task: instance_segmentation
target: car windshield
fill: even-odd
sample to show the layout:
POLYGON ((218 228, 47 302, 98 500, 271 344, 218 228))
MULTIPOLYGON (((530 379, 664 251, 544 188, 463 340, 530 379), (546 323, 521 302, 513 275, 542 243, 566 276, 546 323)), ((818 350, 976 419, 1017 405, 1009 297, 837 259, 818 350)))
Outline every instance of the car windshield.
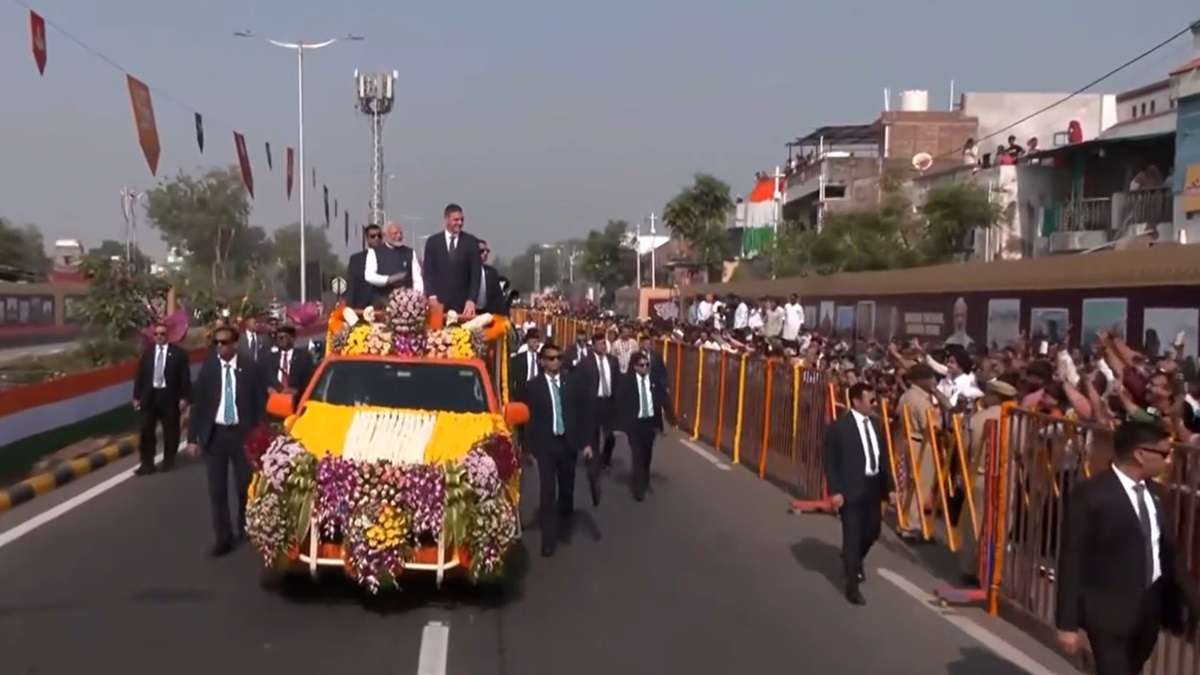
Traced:
POLYGON ((361 405, 394 408, 435 410, 465 413, 481 413, 489 411, 486 392, 479 370, 473 367, 446 363, 410 363, 379 361, 357 361, 350 360, 331 363, 324 369, 308 400, 340 405, 361 405))

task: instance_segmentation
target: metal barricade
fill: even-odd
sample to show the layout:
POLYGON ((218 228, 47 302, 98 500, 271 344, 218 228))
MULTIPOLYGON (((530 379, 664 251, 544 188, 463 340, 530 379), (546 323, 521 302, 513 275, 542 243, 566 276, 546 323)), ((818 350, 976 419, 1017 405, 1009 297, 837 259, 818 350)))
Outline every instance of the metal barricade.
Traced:
POLYGON ((676 374, 677 378, 676 385, 677 421, 680 428, 689 435, 694 432, 696 420, 696 406, 699 399, 698 380, 700 365, 700 349, 695 347, 681 345, 677 353, 681 354, 679 369, 676 374))
POLYGON ((735 461, 756 471, 759 465, 765 434, 764 424, 767 407, 765 397, 767 381, 767 363, 765 359, 752 357, 747 359, 745 371, 745 393, 743 403, 742 426, 739 452, 735 453, 735 461))
POLYGON ((713 350, 701 350, 701 359, 703 363, 703 381, 700 389, 702 393, 699 404, 698 431, 697 437, 710 445, 715 446, 721 402, 721 375, 726 357, 726 353, 713 350))

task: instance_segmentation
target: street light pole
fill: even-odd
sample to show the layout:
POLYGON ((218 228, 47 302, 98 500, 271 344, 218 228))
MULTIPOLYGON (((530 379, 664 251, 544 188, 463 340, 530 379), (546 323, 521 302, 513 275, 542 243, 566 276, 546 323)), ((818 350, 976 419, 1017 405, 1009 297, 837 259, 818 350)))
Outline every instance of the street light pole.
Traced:
MULTIPOLYGON (((298 99, 298 146, 297 150, 298 160, 297 175, 299 179, 299 209, 300 213, 299 236, 299 261, 300 299, 302 303, 307 301, 307 267, 305 239, 306 215, 306 182, 304 152, 304 51, 320 49, 331 45, 340 40, 361 41, 366 38, 356 35, 347 35, 341 38, 335 38, 316 43, 300 41, 290 43, 266 38, 266 42, 274 46, 294 50, 297 55, 298 99)), ((238 37, 253 38, 257 37, 252 31, 238 31, 233 34, 238 37)))
POLYGON ((651 249, 650 253, 651 271, 651 289, 657 288, 656 283, 656 250, 657 246, 656 233, 656 216, 653 211, 650 215, 650 227, 651 249))

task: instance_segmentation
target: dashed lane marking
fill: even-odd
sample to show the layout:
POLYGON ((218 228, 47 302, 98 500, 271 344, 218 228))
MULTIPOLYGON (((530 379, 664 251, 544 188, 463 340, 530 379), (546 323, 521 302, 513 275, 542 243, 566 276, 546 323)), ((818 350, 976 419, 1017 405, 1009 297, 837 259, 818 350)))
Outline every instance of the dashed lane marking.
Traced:
POLYGON ((692 441, 685 439, 679 439, 683 445, 702 457, 707 460, 720 470, 727 471, 731 470, 731 467, 710 451, 702 446, 692 441))
POLYGON ((951 612, 940 611, 936 605, 936 598, 899 574, 881 567, 878 571, 879 576, 887 580, 931 611, 956 627, 989 649, 995 654, 1032 675, 1055 675, 1055 672, 1040 664, 1000 637, 965 616, 951 612))
POLYGON ((445 675, 447 667, 449 632, 449 626, 439 621, 430 621, 423 628, 418 662, 417 675, 445 675))

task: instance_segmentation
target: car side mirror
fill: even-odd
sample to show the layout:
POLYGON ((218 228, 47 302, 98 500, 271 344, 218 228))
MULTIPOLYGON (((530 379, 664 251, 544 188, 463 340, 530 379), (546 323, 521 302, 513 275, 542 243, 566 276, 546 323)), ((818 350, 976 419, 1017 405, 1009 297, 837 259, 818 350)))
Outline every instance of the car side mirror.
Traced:
POLYGON ((267 407, 267 412, 270 416, 281 419, 286 419, 294 415, 295 411, 295 392, 277 392, 271 391, 268 396, 267 407))
POLYGON ((511 428, 519 426, 528 422, 530 415, 529 409, 526 404, 518 402, 510 402, 504 406, 504 417, 506 425, 511 428))

